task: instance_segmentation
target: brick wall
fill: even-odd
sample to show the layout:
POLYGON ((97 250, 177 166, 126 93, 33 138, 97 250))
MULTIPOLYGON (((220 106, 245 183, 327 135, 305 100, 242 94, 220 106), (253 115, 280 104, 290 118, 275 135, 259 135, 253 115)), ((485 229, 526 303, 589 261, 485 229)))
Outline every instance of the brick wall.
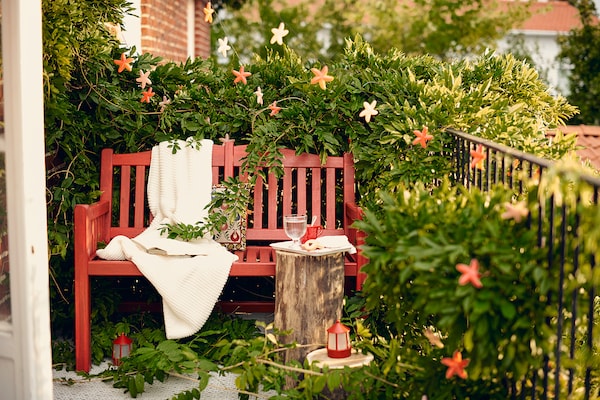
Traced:
POLYGON ((206 0, 195 0, 195 22, 196 20, 194 36, 195 34, 195 55, 198 57, 206 58, 210 57, 211 47, 210 25, 204 21, 204 14, 203 10, 206 5, 206 0))
MULTIPOLYGON (((141 51, 150 53, 156 56, 160 56, 167 60, 178 61, 185 61, 188 57, 188 0, 141 0, 141 51)), ((206 4, 206 0, 194 0, 195 6, 195 25, 194 29, 195 43, 195 56, 206 58, 210 53, 210 25, 204 21, 204 15, 203 10, 206 4)))

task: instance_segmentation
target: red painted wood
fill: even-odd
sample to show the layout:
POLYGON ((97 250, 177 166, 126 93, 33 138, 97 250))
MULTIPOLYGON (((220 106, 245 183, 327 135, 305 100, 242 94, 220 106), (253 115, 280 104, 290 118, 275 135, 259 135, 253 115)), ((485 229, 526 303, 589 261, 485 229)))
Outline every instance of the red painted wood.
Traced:
POLYGON ((134 209, 135 211, 134 218, 134 227, 144 227, 144 216, 146 197, 146 166, 136 166, 135 201, 134 209))
MULTIPOLYGON (((270 230, 276 230, 278 227, 278 222, 276 210, 277 208, 277 201, 279 193, 279 187, 277 178, 273 175, 269 174, 267 181, 268 186, 267 203, 258 204, 256 203, 254 204, 254 208, 262 208, 264 213, 266 211, 268 220, 267 227, 270 230)), ((286 203, 286 196, 283 199, 283 208, 290 206, 286 203)), ((283 192, 284 196, 285 196, 285 191, 283 192)))
MULTIPOLYGON (((254 202, 249 219, 246 251, 236 253, 240 259, 232 265, 230 276, 238 277, 255 276, 275 277, 275 252, 265 242, 290 240, 283 231, 282 222, 283 215, 294 211, 317 216, 317 222, 325 226, 324 235, 346 235, 357 247, 364 242, 364 235, 351 226, 352 222, 362 217, 361 210, 355 204, 355 182, 352 156, 347 154, 342 157, 328 157, 323 164, 318 155, 306 154, 296 155, 293 150, 284 149, 282 162, 285 173, 282 179, 268 173, 266 186, 260 177, 256 183, 253 196, 254 202), (342 215, 337 215, 338 207, 335 203, 344 205, 342 215), (335 186, 341 182, 341 187, 335 186)), ((76 370, 89 371, 91 363, 91 309, 90 276, 142 276, 137 267, 129 261, 110 261, 97 259, 95 254, 99 242, 107 243, 118 234, 133 237, 142 232, 151 218, 146 202, 147 171, 151 160, 151 151, 127 154, 114 154, 111 149, 104 149, 101 154, 100 189, 102 193, 99 202, 89 205, 76 205, 74 215, 75 257, 75 330, 76 370), (114 191, 124 187, 124 192, 118 193, 119 204, 115 208, 112 203, 114 191), (111 226, 113 212, 118 216, 118 226, 111 226), (120 176, 119 186, 115 187, 115 176, 120 176), (131 180, 132 170, 136 177, 131 180)), ((233 141, 225 141, 221 144, 214 144, 212 176, 214 185, 224 179, 238 175, 246 155, 246 145, 235 146, 233 141)), ((345 274, 356 278, 356 289, 360 290, 366 276, 359 271, 367 260, 359 253, 345 257, 345 274)), ((273 310, 273 305, 260 302, 253 302, 242 309, 249 311, 273 310)), ((227 310, 240 310, 241 302, 224 303, 227 310)))
POLYGON ((129 221, 130 190, 130 182, 131 178, 130 171, 130 166, 124 166, 121 169, 120 186, 119 217, 119 225, 124 227, 130 226, 129 221))

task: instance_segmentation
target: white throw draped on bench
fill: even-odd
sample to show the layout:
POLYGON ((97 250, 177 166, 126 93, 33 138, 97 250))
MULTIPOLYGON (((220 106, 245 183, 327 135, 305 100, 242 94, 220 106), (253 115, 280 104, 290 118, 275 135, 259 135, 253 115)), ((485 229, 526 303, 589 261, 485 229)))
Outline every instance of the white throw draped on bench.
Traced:
POLYGON ((146 230, 133 239, 123 236, 117 236, 103 249, 96 251, 100 258, 111 260, 131 260, 154 286, 162 297, 166 334, 167 338, 174 339, 190 336, 201 329, 209 316, 227 280, 231 265, 238 258, 212 239, 203 238, 188 242, 171 239, 159 233, 164 224, 180 223, 193 224, 203 220, 209 211, 205 208, 211 199, 212 183, 212 140, 197 141, 177 141, 180 148, 173 154, 171 146, 174 142, 162 142, 153 148, 147 190, 149 208, 154 218, 146 230))

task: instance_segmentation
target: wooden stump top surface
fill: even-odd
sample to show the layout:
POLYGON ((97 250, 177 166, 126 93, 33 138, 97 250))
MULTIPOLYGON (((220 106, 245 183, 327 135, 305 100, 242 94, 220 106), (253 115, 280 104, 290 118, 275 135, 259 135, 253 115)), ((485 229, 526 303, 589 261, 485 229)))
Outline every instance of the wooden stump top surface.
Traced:
POLYGON ((373 354, 369 353, 366 354, 360 353, 353 348, 350 357, 340 358, 334 358, 328 357, 326 348, 322 348, 310 352, 306 357, 309 363, 317 362, 317 367, 322 368, 327 365, 331 369, 341 369, 346 366, 353 368, 364 366, 369 364, 374 358, 373 354))

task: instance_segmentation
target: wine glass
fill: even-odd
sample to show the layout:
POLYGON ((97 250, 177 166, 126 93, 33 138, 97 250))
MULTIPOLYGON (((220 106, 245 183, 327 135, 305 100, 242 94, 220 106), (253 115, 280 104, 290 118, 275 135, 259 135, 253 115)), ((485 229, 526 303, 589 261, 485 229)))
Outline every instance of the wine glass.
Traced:
POLYGON ((287 236, 292 239, 292 248, 300 248, 300 238, 306 233, 307 225, 307 216, 298 214, 292 214, 290 215, 284 215, 283 220, 284 230, 287 236))

